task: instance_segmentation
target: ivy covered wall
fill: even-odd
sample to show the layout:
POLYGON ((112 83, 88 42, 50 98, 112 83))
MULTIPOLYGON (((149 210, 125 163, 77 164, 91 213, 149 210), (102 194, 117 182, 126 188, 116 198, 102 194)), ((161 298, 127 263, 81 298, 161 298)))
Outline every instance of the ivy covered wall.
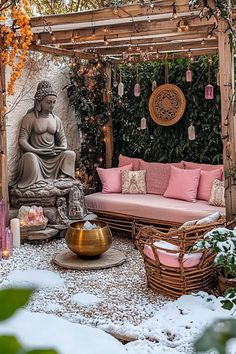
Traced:
POLYGON ((152 92, 152 81, 156 79, 157 85, 164 84, 164 63, 160 61, 138 64, 138 69, 141 88, 141 97, 134 97, 133 89, 136 82, 136 66, 121 65, 117 67, 116 77, 119 78, 119 71, 121 68, 125 91, 124 97, 120 98, 117 93, 117 87, 113 87, 113 110, 114 148, 114 165, 116 165, 119 153, 130 156, 140 157, 148 161, 155 161, 168 162, 179 161, 183 159, 191 161, 217 164, 222 162, 222 145, 220 135, 220 95, 219 88, 216 81, 218 62, 217 57, 213 57, 210 74, 210 82, 214 87, 215 95, 213 100, 205 100, 204 95, 204 89, 208 82, 208 58, 204 57, 198 57, 191 65, 191 69, 193 73, 193 81, 189 83, 186 82, 185 77, 186 70, 189 59, 176 59, 169 62, 169 83, 175 84, 183 90, 187 101, 185 113, 179 122, 172 126, 168 127, 164 127, 157 124, 150 118, 148 107, 149 98, 152 92), (192 121, 196 131, 196 139, 192 141, 188 140, 187 129, 191 122, 192 121), (141 117, 147 118, 147 130, 139 130, 141 117))
POLYGON ((208 83, 208 57, 200 57, 190 64, 193 75, 193 82, 187 83, 185 79, 186 71, 189 60, 178 59, 169 61, 169 82, 178 85, 183 91, 187 101, 185 113, 179 122, 172 126, 164 127, 157 124, 150 117, 148 107, 149 98, 152 92, 152 83, 155 79, 158 85, 165 83, 165 66, 162 61, 138 63, 138 71, 141 88, 141 97, 134 97, 134 90, 137 68, 136 64, 117 66, 116 76, 118 80, 121 71, 126 93, 121 99, 118 95, 117 86, 113 88, 111 103, 110 98, 110 93, 106 88, 107 78, 105 64, 97 61, 85 64, 78 63, 71 69, 70 83, 67 87, 70 102, 75 110, 81 141, 81 155, 78 167, 82 169, 91 178, 89 184, 96 186, 100 184, 95 170, 98 166, 105 167, 105 156, 104 131, 105 125, 111 115, 113 122, 113 136, 114 144, 113 165, 117 166, 119 154, 140 157, 148 161, 173 162, 184 160, 217 164, 222 162, 222 145, 220 135, 220 93, 216 80, 218 64, 217 57, 212 58, 212 62, 210 74, 210 82, 214 87, 215 95, 213 100, 205 100, 203 91, 208 83), (192 141, 188 140, 187 130, 192 121, 196 131, 196 139, 192 141), (140 122, 142 117, 147 118, 147 130, 140 130, 140 122))

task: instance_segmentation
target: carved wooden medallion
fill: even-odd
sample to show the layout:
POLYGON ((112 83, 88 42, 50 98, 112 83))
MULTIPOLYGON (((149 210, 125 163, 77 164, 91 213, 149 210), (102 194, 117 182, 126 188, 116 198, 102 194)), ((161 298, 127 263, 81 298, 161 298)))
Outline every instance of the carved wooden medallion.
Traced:
POLYGON ((186 104, 186 100, 184 95, 181 89, 175 85, 171 84, 163 84, 155 89, 150 98, 149 103, 149 111, 152 118, 157 124, 164 126, 169 126, 174 124, 179 121, 183 114, 185 110, 186 104))

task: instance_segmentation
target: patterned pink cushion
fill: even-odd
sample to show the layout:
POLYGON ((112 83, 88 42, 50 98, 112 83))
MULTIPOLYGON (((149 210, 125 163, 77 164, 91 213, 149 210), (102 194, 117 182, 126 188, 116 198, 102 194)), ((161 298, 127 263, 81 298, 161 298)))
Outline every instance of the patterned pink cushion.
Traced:
POLYGON ((145 182, 146 171, 144 170, 134 171, 122 170, 121 172, 122 186, 122 193, 127 194, 145 194, 146 192, 146 180, 145 182))
POLYGON ((212 186, 209 202, 210 205, 218 206, 223 207, 225 206, 225 195, 224 197, 225 191, 224 182, 216 179, 213 183, 212 186))
POLYGON ((102 189, 102 193, 120 193, 121 191, 121 173, 120 175, 121 170, 127 170, 131 171, 132 169, 132 164, 130 164, 125 166, 114 168, 102 169, 104 168, 97 168, 97 172, 101 181, 103 187, 102 189))
POLYGON ((200 169, 186 170, 177 168, 173 166, 171 166, 171 171, 169 183, 167 189, 164 194, 164 197, 177 199, 184 200, 191 202, 196 202, 197 191, 200 177, 200 169))
POLYGON ((143 160, 138 158, 133 158, 125 156, 124 157, 121 153, 119 156, 119 162, 118 167, 121 167, 132 163, 133 167, 133 170, 136 171, 140 170, 140 162, 143 160))
POLYGON ((197 194, 197 199, 206 200, 208 201, 210 197, 213 181, 216 179, 221 180, 222 174, 222 169, 219 168, 211 171, 207 171, 201 170, 201 172, 199 184, 197 194))
POLYGON ((169 182, 171 165, 177 167, 181 168, 185 168, 181 162, 179 163, 166 163, 146 162, 142 160, 141 159, 140 168, 142 170, 146 170, 146 177, 147 193, 151 194, 155 194, 162 195, 164 194, 167 188, 169 182))
POLYGON ((222 165, 216 165, 200 163, 190 162, 186 161, 182 161, 183 164, 185 169, 199 169, 206 171, 210 171, 221 168, 220 169, 222 170, 222 174, 224 170, 224 166, 222 165))

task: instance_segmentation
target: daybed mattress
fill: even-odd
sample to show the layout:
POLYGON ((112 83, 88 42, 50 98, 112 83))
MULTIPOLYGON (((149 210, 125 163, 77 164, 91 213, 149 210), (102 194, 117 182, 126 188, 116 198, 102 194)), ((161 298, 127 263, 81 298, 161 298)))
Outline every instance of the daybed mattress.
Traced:
POLYGON ((195 203, 193 203, 175 199, 166 198, 161 195, 147 194, 136 194, 106 193, 98 193, 90 194, 85 197, 88 208, 93 210, 123 214, 131 216, 148 218, 166 221, 170 222, 183 223, 187 221, 202 218, 218 211, 223 215, 225 215, 225 208, 221 207, 210 206, 207 201, 199 200, 195 203))

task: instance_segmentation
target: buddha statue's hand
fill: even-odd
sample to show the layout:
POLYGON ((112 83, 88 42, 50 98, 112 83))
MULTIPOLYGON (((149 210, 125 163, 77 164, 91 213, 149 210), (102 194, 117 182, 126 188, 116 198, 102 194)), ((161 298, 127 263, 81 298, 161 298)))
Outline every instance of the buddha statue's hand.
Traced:
POLYGON ((53 151, 53 153, 57 155, 64 151, 66 151, 66 147, 61 147, 57 146, 59 147, 55 147, 53 151))
POLYGON ((50 149, 35 149, 35 153, 39 155, 50 156, 54 155, 53 154, 53 151, 50 149))

